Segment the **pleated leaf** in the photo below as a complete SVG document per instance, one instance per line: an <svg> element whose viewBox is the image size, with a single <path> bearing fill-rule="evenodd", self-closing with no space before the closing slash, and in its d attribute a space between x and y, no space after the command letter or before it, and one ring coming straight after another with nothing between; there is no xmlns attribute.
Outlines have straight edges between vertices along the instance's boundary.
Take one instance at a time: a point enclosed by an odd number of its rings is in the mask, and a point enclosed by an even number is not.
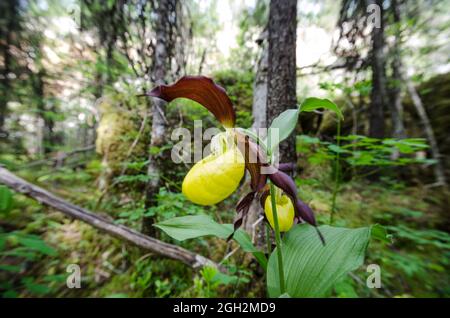
<svg viewBox="0 0 450 318"><path fill-rule="evenodd" d="M327 226L318 227L325 238L326 246L318 238L314 227L307 224L302 224L296 226L287 233L283 239L282 251L286 290L285 292L292 297L325 297L329 294L333 286L337 282L351 271L356 269L363 264L365 254L371 234L371 227L352 229ZM269 295L273 297L281 297L279 286L277 253L275 249L269 259L267 270L267 284Z"/></svg>
<svg viewBox="0 0 450 318"><path fill-rule="evenodd" d="M197 215L193 216L176 217L153 225L163 231L168 235L173 238L180 241L205 236L216 236L223 239L227 239L233 232L233 224L220 224L214 221L210 216L204 215ZM267 263L267 259L263 252L257 249L253 244L247 232L239 229L234 234L233 238L241 247L246 252L252 253L263 268L266 269Z"/></svg>
<svg viewBox="0 0 450 318"><path fill-rule="evenodd" d="M292 133L296 126L298 121L299 111L298 109L288 109L275 118L272 122L270 127L269 127L267 139L267 144L271 150L275 149L278 145L280 143L288 137Z"/></svg>

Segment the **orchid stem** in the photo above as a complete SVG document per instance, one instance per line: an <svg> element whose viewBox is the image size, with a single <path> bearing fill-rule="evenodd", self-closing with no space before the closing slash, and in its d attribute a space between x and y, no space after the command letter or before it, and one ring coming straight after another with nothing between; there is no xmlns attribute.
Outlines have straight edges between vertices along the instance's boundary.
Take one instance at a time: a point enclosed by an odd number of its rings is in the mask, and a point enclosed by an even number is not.
<svg viewBox="0 0 450 318"><path fill-rule="evenodd" d="M278 265L279 272L280 288L280 293L281 295L285 293L285 286L284 271L282 255L282 250L281 237L280 235L278 219L275 195L275 189L273 184L271 181L270 186L270 193L272 209L274 223L275 237L277 249Z"/></svg>
<svg viewBox="0 0 450 318"><path fill-rule="evenodd" d="M267 222L266 225L266 236L267 252L269 256L271 253L271 241L270 230L270 226Z"/></svg>

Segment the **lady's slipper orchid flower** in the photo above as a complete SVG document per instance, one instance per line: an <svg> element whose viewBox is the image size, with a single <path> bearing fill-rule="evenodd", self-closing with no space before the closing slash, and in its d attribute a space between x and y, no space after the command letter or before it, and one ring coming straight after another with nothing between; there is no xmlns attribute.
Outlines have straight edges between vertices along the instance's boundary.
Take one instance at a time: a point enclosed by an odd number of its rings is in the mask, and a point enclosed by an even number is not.
<svg viewBox="0 0 450 318"><path fill-rule="evenodd" d="M226 128L225 132L220 133L213 138L211 142L211 154L195 164L185 177L182 186L182 192L189 200L197 204L204 205L213 205L225 199L235 191L244 175L245 166L243 157L236 144L235 132L232 128L235 124L235 113L231 102L224 89L214 83L211 79L201 76L185 76L172 85L162 85L155 88L146 95L163 99L168 102L181 97L190 99L197 102L209 110L219 121Z"/></svg>
<svg viewBox="0 0 450 318"><path fill-rule="evenodd" d="M239 228L254 198L259 195L262 200L261 205L265 209L268 221L273 226L273 215L267 202L270 202L266 185L268 178L282 193L276 202L279 213L279 219L282 231L288 231L296 221L304 221L316 227L316 221L312 210L298 198L295 184L291 177L281 170L293 170L292 164L280 164L278 169L268 164L265 154L261 147L238 129L234 128L236 115L231 102L224 89L216 84L209 78L202 76L184 76L174 84L158 86L145 95L159 98L169 102L177 98L186 98L197 102L209 110L227 130L215 136L211 143L212 154L196 163L187 174L183 182L182 191L187 198L196 204L207 205L215 204L225 199L235 191L244 175L244 168L248 171L251 177L251 192L244 196L238 203L236 207L238 215L234 223L235 230ZM270 173L262 174L263 166Z"/></svg>
<svg viewBox="0 0 450 318"><path fill-rule="evenodd" d="M293 226L295 213L293 204L289 197L282 193L281 189L277 188L276 189L275 199L278 219L279 229L280 232L287 232ZM265 200L264 207L265 215L271 227L275 229L274 222L274 217L272 207L271 197L272 196L268 195Z"/></svg>

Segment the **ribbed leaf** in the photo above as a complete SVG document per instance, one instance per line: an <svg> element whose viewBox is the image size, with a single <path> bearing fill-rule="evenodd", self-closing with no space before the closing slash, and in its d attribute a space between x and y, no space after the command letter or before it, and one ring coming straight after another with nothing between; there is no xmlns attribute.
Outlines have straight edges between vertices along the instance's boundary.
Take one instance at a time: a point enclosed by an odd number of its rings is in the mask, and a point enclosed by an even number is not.
<svg viewBox="0 0 450 318"><path fill-rule="evenodd" d="M277 147L279 143L288 138L297 125L299 113L299 109L288 109L275 118L272 122L270 127L268 131L267 142L268 147L272 150Z"/></svg>
<svg viewBox="0 0 450 318"><path fill-rule="evenodd" d="M173 238L180 241L205 236L216 236L223 239L228 238L233 232L233 224L220 224L214 221L210 216L204 215L198 215L194 216L186 216L173 218L153 225L163 231L168 235ZM263 268L266 269L267 263L267 259L263 252L259 251L253 244L248 234L244 231L239 229L234 234L233 238L241 247L245 251L253 254Z"/></svg>
<svg viewBox="0 0 450 318"><path fill-rule="evenodd" d="M198 215L194 216L185 216L172 218L153 225L162 230L171 237L180 241L205 236L217 236L224 239L230 235L232 231L223 225L216 222L209 216L205 215Z"/></svg>
<svg viewBox="0 0 450 318"><path fill-rule="evenodd" d="M283 239L282 252L285 277L286 293L293 297L322 297L327 296L334 284L351 271L356 269L363 264L365 252L370 238L371 227L352 229L324 226L318 227L325 238L326 243L325 247L318 238L315 230L311 225L301 224L289 231ZM267 285L269 294L272 298L281 296L279 287L277 254L275 250L270 257L267 269Z"/></svg>

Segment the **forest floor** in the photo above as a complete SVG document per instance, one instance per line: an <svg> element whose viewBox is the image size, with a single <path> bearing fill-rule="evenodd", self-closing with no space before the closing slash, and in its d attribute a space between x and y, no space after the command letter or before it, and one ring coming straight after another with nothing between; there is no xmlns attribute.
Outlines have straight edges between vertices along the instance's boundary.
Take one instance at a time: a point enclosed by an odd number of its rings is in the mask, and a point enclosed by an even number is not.
<svg viewBox="0 0 450 318"><path fill-rule="evenodd" d="M264 276L258 268L256 262L241 257L240 251L229 259L231 274L221 278L209 268L197 272L178 262L147 254L118 240L106 235L79 221L70 220L57 211L44 207L37 202L22 195L14 194L14 208L6 215L0 215L0 292L7 297L51 296L64 297L264 297ZM365 178L350 180L341 184L337 198L335 226L359 227L377 223L384 225L393 236L393 244L374 242L370 244L365 265L336 285L332 295L339 297L450 297L448 274L450 258L450 237L445 227L447 193L419 185L408 185L396 179L384 177L376 181L369 181ZM47 168L15 171L21 176L78 205L94 211L105 211L119 223L139 229L143 211L140 202L143 191L139 181L129 185L136 190L132 192L119 189L99 200L101 196L97 184L101 168L98 159L89 157L82 168ZM296 180L302 197L314 210L320 224L329 224L332 201L333 178L328 165L311 165L301 160L302 172ZM154 215L161 219L182 215L205 213L224 223L231 223L234 216L234 205L238 198L237 193L214 208L201 208L187 202L179 192L161 189ZM184 246L218 262L233 249L223 240L212 238L197 239L179 243L162 234L161 239ZM77 264L82 269L81 289L70 289L65 286L66 269L69 264ZM365 284L368 274L365 269L368 264L378 264L381 268L382 288L369 290ZM252 269L259 278L250 279Z"/></svg>

